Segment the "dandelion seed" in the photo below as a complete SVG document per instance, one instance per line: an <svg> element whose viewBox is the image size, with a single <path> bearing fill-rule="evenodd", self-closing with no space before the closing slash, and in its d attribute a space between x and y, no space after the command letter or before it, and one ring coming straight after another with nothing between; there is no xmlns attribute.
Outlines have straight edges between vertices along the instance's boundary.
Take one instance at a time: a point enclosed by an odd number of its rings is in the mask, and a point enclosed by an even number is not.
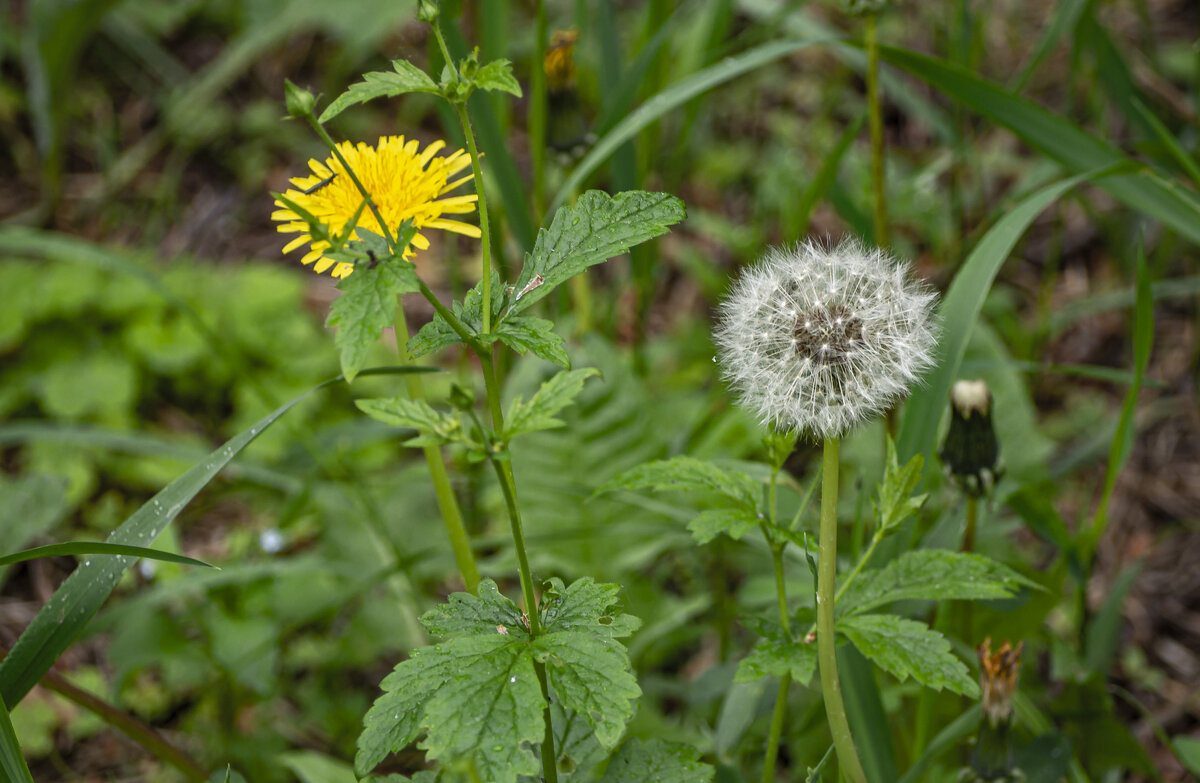
<svg viewBox="0 0 1200 783"><path fill-rule="evenodd" d="M770 250L762 260L745 271L721 306L720 320L714 335L724 373L743 406L752 411L763 423L785 431L799 431L825 439L836 438L894 405L932 364L935 338L932 310L936 295L909 275L908 265L879 250L851 238L830 249L811 242Z"/></svg>
<svg viewBox="0 0 1200 783"><path fill-rule="evenodd" d="M451 181L453 176L471 165L470 157L461 149L443 157L437 154L446 144L436 141L419 153L419 142L399 136L381 137L375 147L347 142L338 145L338 149L372 198L390 231L406 220L412 220L418 231L411 240L411 247L422 251L430 246L428 239L420 231L428 228L441 229L477 238L481 236L479 227L443 216L473 213L477 198L475 194L438 198L472 179L472 173ZM339 161L332 156L323 161L309 160L312 175L290 179L294 187L282 194L325 223L333 234L340 233L359 210L362 195ZM313 239L309 225L282 202L275 201L279 209L271 215L279 223L278 232L299 234L282 249L285 254L308 243L310 248L300 261L321 273L328 271L336 278L347 277L353 270L353 264L337 262L323 255L329 248L329 242ZM373 213L367 208L359 216L356 226L380 235L384 233Z"/></svg>

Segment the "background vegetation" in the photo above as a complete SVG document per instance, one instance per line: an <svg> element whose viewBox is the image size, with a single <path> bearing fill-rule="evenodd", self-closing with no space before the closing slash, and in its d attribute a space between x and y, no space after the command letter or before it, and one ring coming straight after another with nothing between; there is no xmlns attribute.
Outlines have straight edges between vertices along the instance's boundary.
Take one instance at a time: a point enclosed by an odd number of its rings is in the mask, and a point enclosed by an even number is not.
<svg viewBox="0 0 1200 783"><path fill-rule="evenodd" d="M1142 165L1070 189L1033 220L988 290L960 374L989 380L1007 473L980 529L977 549L1040 581L1048 590L976 610L968 638L1025 639L1021 717L1065 760L1042 779L1183 780L1200 750L1200 425L1196 403L1200 217L1200 9L1190 0L1069 0L1047 3L901 3L880 13L883 80L891 243L943 290L988 228L1046 183L1134 159ZM300 123L283 121L283 78L332 95L396 57L440 67L435 45L409 3L296 1L163 2L45 0L0 10L0 460L0 553L54 541L100 539L187 467L279 405L338 372L323 321L336 289L280 253L268 197L324 148ZM638 462L675 455L761 460L758 426L731 405L711 360L710 316L732 273L768 245L813 234L874 236L860 19L833 3L760 0L547 2L551 29L576 28L574 90L551 101L544 173L528 140L527 104L480 93L470 102L487 165L499 264L515 268L547 209L585 186L674 192L689 206L686 224L589 275L589 290L548 298L577 366L601 369L564 430L533 435L513 450L536 573L623 584L624 607L645 622L628 644L644 693L629 732L693 744L727 781L755 768L775 695L765 682L731 686L736 663L756 636L731 618L772 611L773 585L757 540L693 545L686 501L592 492ZM229 762L251 781L338 781L382 675L426 636L415 618L460 586L424 471L387 427L357 416L351 399L395 393L396 379L366 378L312 395L245 451L155 544L221 566L220 572L146 560L130 573L52 675L155 729L210 770ZM38 780L179 780L179 775L46 680L12 711L18 738ZM525 86L538 68L531 2L446 3L450 49L512 59ZM457 488L483 571L514 593L514 563L499 489L487 470L462 462ZM336 138L372 141L381 134L456 139L457 122L430 96L348 110L330 126ZM78 560L68 555L0 568L0 645L10 646ZM870 741L890 743L890 781L913 763L913 725L903 717L918 688L877 676L875 703L851 708L874 718ZM856 520L846 550L856 552L880 472L881 424L847 441L843 519ZM795 688L780 770L798 781L829 747L819 698ZM417 263L442 294L459 296L478 276L478 243L444 234ZM919 541L953 548L964 516L962 498L930 468ZM1138 246L1146 256L1154 346L1143 372L1133 350ZM508 367L506 397L536 389L545 365L532 357ZM935 733L962 711L957 696L933 704ZM802 447L787 465L797 480L811 474L817 452ZM792 549L792 595L807 593L808 567ZM950 781L962 761L949 753L926 773ZM814 42L765 57L762 44L799 38ZM433 314L416 300L408 309L413 330ZM429 381L445 390L467 360ZM393 361L385 340L372 364Z"/></svg>

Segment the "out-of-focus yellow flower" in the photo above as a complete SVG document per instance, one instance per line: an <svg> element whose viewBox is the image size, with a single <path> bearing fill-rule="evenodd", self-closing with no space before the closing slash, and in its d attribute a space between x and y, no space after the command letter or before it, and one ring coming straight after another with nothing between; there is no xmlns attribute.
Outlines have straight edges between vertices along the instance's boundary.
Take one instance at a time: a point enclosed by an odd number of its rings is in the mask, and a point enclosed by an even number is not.
<svg viewBox="0 0 1200 783"><path fill-rule="evenodd" d="M481 232L477 226L444 216L473 213L477 198L475 194L438 198L473 178L470 173L456 179L450 179L471 165L470 157L461 149L443 157L437 154L446 144L437 140L420 153L418 140L407 140L402 136L381 137L375 148L363 143L342 142L337 148L372 198L390 231L406 220L412 220L417 230L406 253L427 248L430 241L420 232L426 228L440 229L478 238ZM363 199L359 190L335 156L323 161L309 160L311 175L290 179L293 188L282 194L325 223L333 234L340 233L358 211ZM299 233L282 250L287 253L308 243L311 247L301 260L320 273L330 270L334 278L344 278L353 271L353 265L336 261L323 255L330 246L327 241L312 238L307 222L280 201L275 201L279 209L272 214L280 233ZM355 225L378 234L384 234L373 212L365 207Z"/></svg>

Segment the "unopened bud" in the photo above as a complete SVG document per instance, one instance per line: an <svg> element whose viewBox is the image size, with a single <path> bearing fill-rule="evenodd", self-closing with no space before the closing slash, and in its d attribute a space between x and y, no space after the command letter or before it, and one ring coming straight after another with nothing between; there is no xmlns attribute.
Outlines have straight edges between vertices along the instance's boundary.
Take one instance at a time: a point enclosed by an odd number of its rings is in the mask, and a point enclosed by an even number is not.
<svg viewBox="0 0 1200 783"><path fill-rule="evenodd" d="M418 20L428 23L435 23L440 14L439 0L418 0L417 11Z"/></svg>
<svg viewBox="0 0 1200 783"><path fill-rule="evenodd" d="M299 87L289 80L285 80L285 98L287 110L290 116L297 118L307 118L313 115L317 98L309 91Z"/></svg>
<svg viewBox="0 0 1200 783"><path fill-rule="evenodd" d="M940 456L949 473L968 495L976 497L988 495L1003 472L999 459L999 447L992 420L992 398L986 383L981 380L956 382L951 393L951 417L950 426Z"/></svg>

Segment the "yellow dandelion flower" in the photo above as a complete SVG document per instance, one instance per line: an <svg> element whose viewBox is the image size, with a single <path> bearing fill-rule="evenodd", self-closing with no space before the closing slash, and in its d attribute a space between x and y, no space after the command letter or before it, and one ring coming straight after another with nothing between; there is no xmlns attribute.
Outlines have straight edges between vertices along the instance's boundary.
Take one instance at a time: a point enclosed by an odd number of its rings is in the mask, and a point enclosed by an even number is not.
<svg viewBox="0 0 1200 783"><path fill-rule="evenodd" d="M445 230L477 238L481 236L478 226L445 217L474 212L477 199L475 194L438 198L472 179L471 172L456 179L450 179L471 165L470 157L462 149L443 157L436 154L446 145L438 140L419 152L418 140L407 140L402 136L381 137L376 148L360 143L341 142L337 148L372 198L391 232L404 220L412 220L417 230L406 253L429 248L429 241L420 231L429 228ZM360 208L362 195L337 158L332 156L323 161L309 160L311 175L290 179L293 188L282 194L325 223L333 234L339 234ZM307 222L277 199L273 219L280 222L278 232L300 234L285 245L282 252L287 253L308 243L311 247L301 260L304 265L313 264L318 274L331 270L332 277L343 278L353 272L353 265L323 256L330 246L326 240L313 240ZM362 210L355 226L383 235L383 231L371 209Z"/></svg>

